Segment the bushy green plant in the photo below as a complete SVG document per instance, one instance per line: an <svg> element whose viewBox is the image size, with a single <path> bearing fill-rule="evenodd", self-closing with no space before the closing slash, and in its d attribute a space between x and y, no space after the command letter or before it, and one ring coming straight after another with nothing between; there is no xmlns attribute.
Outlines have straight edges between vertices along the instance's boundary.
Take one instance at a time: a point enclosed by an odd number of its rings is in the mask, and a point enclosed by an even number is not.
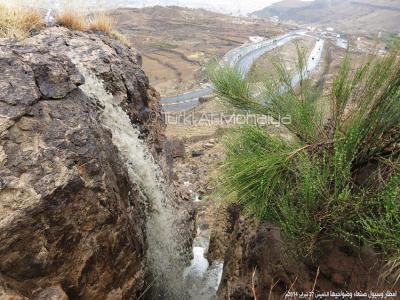
<svg viewBox="0 0 400 300"><path fill-rule="evenodd" d="M226 160L222 171L221 192L228 198L240 203L247 212L279 225L285 237L294 243L299 254L311 256L321 242L338 238L345 238L352 242L370 244L385 253L389 263L389 274L395 274L395 281L400 278L400 66L397 52L382 58L375 58L356 69L351 68L351 59L346 57L333 83L330 95L330 106L327 110L321 103L320 90L315 87L310 79L305 78L306 66L304 54L299 51L297 70L300 77L300 85L292 87L292 76L281 63L276 65L276 75L265 79L263 93L257 95L251 94L251 85L243 79L239 71L231 67L217 65L210 69L209 75L218 95L233 107L257 114L267 115L279 120L280 116L291 115L291 124L282 124L291 135L275 134L262 126L248 126L236 128L226 140Z"/></svg>

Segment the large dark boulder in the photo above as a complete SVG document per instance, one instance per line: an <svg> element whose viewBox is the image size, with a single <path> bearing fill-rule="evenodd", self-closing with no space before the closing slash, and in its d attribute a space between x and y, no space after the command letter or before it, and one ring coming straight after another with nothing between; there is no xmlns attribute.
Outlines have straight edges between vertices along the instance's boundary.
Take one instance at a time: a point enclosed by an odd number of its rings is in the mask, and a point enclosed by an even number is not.
<svg viewBox="0 0 400 300"><path fill-rule="evenodd" d="M0 40L0 299L120 299L136 299L144 290L148 273L145 260L146 246L144 205L140 202L137 184L130 179L124 162L119 156L110 131L101 121L100 113L103 108L95 105L80 87L86 80L70 57L78 58L86 68L102 81L108 93L112 95L115 103L124 109L155 157L161 156L164 127L161 121L159 96L149 85L148 79L141 68L139 56L132 50L105 36L71 31L61 28L50 28L37 35L20 42Z"/></svg>

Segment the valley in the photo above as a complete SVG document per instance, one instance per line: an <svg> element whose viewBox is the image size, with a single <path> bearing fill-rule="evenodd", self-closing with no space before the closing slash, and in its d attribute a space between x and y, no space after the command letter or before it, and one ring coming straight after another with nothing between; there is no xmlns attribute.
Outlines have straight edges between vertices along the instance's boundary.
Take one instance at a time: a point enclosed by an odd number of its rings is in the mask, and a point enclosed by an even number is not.
<svg viewBox="0 0 400 300"><path fill-rule="evenodd" d="M133 46L143 54L143 65L150 78L152 84L160 93L164 97L174 95L199 88L207 79L205 69L208 63L214 59L219 59L230 50L239 46L248 41L251 36L273 37L292 29L290 26L277 26L266 20L257 20L246 18L233 17L201 10L196 10L174 7L165 7L157 6L143 9L120 9L112 11L111 15L116 21L116 26L121 33L125 35L127 39L131 41Z"/></svg>

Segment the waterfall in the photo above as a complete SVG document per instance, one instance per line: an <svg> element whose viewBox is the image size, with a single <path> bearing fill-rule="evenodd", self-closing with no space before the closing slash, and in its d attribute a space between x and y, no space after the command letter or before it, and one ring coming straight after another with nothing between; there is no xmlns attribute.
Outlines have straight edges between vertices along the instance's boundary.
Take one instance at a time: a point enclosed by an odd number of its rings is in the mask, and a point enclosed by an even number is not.
<svg viewBox="0 0 400 300"><path fill-rule="evenodd" d="M146 216L146 234L148 245L147 257L149 266L154 275L153 288L159 295L152 295L153 298L160 297L164 299L184 299L182 283L182 274L184 267L184 260L181 255L184 250L181 245L185 244L179 234L176 226L177 212L173 205L165 184L160 167L156 164L152 155L143 141L139 138L140 132L131 122L130 118L105 89L102 82L93 74L86 69L78 62L74 61L80 71L85 78L85 84L81 86L81 90L93 101L99 106L104 108L101 113L101 122L111 131L113 144L118 148L121 160L125 162L131 181L139 185L142 200L148 205Z"/></svg>

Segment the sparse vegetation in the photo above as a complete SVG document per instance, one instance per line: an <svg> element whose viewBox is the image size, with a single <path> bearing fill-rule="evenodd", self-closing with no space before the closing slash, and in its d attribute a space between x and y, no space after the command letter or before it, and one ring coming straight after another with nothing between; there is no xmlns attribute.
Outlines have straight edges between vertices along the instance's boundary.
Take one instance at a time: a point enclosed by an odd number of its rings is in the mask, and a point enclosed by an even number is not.
<svg viewBox="0 0 400 300"><path fill-rule="evenodd" d="M345 239L350 243L371 245L384 254L387 261L387 271L382 275L395 281L400 279L400 79L400 63L397 51L383 58L376 58L355 70L351 69L349 56L345 59L334 81L330 97L330 112L328 117L319 102L321 96L311 80L302 78L298 89L291 86L291 75L282 64L276 64L276 77L266 77L262 95L254 96L251 92L251 85L243 79L235 68L217 66L211 69L210 76L218 94L231 106L257 114L268 115L278 120L280 116L291 116L291 124L282 124L290 135L272 133L260 126L247 126L233 130L226 142L226 160L222 171L221 192L225 197L241 204L247 212L279 225L288 242L292 242L297 253L313 258L322 243L331 242L338 238ZM299 74L304 74L306 60L300 50L297 66Z"/></svg>
<svg viewBox="0 0 400 300"><path fill-rule="evenodd" d="M35 9L26 7L13 5L9 3L2 1L0 3L0 38L11 38L22 39L27 37L35 31L40 29L43 25L43 19L39 11Z"/></svg>
<svg viewBox="0 0 400 300"><path fill-rule="evenodd" d="M128 40L120 33L114 29L113 20L111 16L104 10L99 10L90 14L84 11L78 6L72 2L65 2L63 9L57 14L57 19L56 21L58 25L66 27L73 30L91 30L95 32L101 32L115 39L128 46L129 46Z"/></svg>
<svg viewBox="0 0 400 300"><path fill-rule="evenodd" d="M0 38L10 38L23 39L31 35L34 31L39 30L44 27L44 20L40 11L32 7L26 7L18 3L10 4L6 2L0 1ZM113 22L111 17L104 10L93 13L89 18L87 13L74 1L65 1L62 9L56 14L56 24L74 30L91 30L104 33L114 38L127 45L129 45L129 43L125 37L113 28Z"/></svg>
<svg viewBox="0 0 400 300"><path fill-rule="evenodd" d="M111 32L110 36L118 41L123 44L129 47L131 47L131 45L129 39L122 33L118 31L115 30Z"/></svg>
<svg viewBox="0 0 400 300"><path fill-rule="evenodd" d="M87 29L87 22L85 12L75 4L74 5L74 1L68 2L69 1L64 1L64 5L61 11L58 12L56 18L56 23L61 26L74 30L79 30L83 31L83 30Z"/></svg>
<svg viewBox="0 0 400 300"><path fill-rule="evenodd" d="M88 26L89 30L91 30L95 32L101 32L117 40L125 45L130 46L130 44L127 38L121 33L116 30L115 31L113 19L105 10L101 10L96 12L89 18L89 22Z"/></svg>

